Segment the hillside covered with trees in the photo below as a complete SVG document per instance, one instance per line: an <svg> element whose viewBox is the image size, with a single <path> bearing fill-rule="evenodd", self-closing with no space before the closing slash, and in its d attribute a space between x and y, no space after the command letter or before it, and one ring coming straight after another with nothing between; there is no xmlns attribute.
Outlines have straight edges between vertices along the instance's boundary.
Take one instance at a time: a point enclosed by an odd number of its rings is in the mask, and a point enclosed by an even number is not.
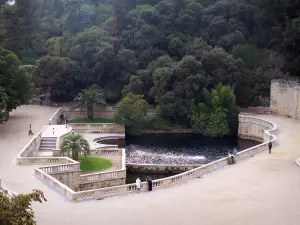
<svg viewBox="0 0 300 225"><path fill-rule="evenodd" d="M272 79L298 77L300 65L300 36L299 27L300 21L299 12L300 2L283 0L278 1L266 0L91 0L17 0L14 6L1 5L0 32L0 46L15 53L23 65L37 65L31 76L36 88L40 88L44 94L48 93L52 101L61 102L72 101L81 90L93 85L102 87L107 103L116 103L129 93L142 95L147 102L158 106L163 116L170 120L184 122L195 119L196 109L207 110L200 105L206 98L218 90L218 84L232 87L236 98L232 96L239 106L243 107L268 104L270 82ZM211 109L213 103L204 103L208 105Z"/></svg>

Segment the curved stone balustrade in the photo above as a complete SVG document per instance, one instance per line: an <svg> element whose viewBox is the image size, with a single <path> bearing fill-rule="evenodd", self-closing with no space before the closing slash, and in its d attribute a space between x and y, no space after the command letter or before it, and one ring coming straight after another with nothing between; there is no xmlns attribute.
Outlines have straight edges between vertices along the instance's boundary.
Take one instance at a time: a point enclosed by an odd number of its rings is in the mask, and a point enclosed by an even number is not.
<svg viewBox="0 0 300 225"><path fill-rule="evenodd" d="M135 184L122 185L104 188L92 189L94 190L76 191L73 190L62 182L58 180L59 175L55 174L64 173L78 172L79 168L79 163L66 157L47 158L43 157L24 157L29 160L33 160L31 164L37 164L38 160L45 162L51 160L60 165L47 166L35 169L35 175L40 179L45 182L67 198L75 201L79 201L91 199L97 199L119 195L124 195L135 192L136 188ZM239 115L239 136L243 138L247 138L255 140L261 140L263 143L240 152L237 154L236 159L239 160L252 156L255 154L268 149L268 144L270 140L275 146L276 142L276 138L275 134L277 129L276 125L269 121L255 117ZM227 157L226 157L180 174L173 176L153 181L153 188L154 190L159 188L166 187L182 183L190 179L196 178L220 168L228 165ZM80 175L80 180L77 184L88 182L99 182L104 180L125 177L126 172L123 168L125 168L125 150L122 149L122 170L119 171L96 173L84 175ZM30 149L34 151L34 147L40 138L38 134L33 141L24 148L18 157L22 158L22 155L30 155ZM147 183L142 181L142 187L141 191L147 191ZM101 150L94 150L94 152L99 151L104 154L111 150ZM113 150L115 154L119 154L120 151Z"/></svg>

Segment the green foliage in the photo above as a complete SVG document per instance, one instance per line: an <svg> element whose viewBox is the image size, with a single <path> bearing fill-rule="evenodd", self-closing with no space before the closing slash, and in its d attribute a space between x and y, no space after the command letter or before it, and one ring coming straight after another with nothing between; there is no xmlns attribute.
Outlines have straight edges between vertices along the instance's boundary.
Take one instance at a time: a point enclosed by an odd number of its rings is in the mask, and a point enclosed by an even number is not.
<svg viewBox="0 0 300 225"><path fill-rule="evenodd" d="M32 208L32 202L38 202L42 203L43 201L47 201L42 191L38 190L33 190L32 193L26 194L20 194L14 197L10 198L1 193L0 194L0 224L11 225L23 224L30 225L35 225L37 224L35 220L34 212Z"/></svg>
<svg viewBox="0 0 300 225"><path fill-rule="evenodd" d="M132 93L128 93L117 105L117 109L114 115L114 121L118 124L124 125L127 133L131 135L137 135L141 134L143 123L147 114L149 106L147 102L147 101L144 100L142 95L136 95Z"/></svg>
<svg viewBox="0 0 300 225"><path fill-rule="evenodd" d="M74 104L72 106L70 110L80 109L81 111L84 109L86 109L87 115L89 119L92 119L93 117L93 113L96 108L99 110L103 110L106 105L105 98L105 97L102 91L96 87L92 87L92 85L89 89L85 89L80 93L78 95L74 100Z"/></svg>
<svg viewBox="0 0 300 225"><path fill-rule="evenodd" d="M188 119L192 128L197 131L207 136L216 137L222 137L235 132L238 120L238 116L239 110L236 104L235 96L233 90L230 86L223 86L222 84L218 84L216 88L211 90L210 92L204 89L202 95L202 100L197 105L193 99L190 103L190 108L189 112Z"/></svg>
<svg viewBox="0 0 300 225"><path fill-rule="evenodd" d="M30 78L23 69L20 69L20 62L16 55L10 51L4 49L0 47L0 94L1 92L0 99L0 123L7 120L9 112L14 109L19 105L27 103L29 99L32 86Z"/></svg>
<svg viewBox="0 0 300 225"><path fill-rule="evenodd" d="M86 156L79 156L78 162L79 160L80 164L80 170L83 172L87 172L100 171L108 168L112 166L112 163L108 160L102 158L96 157Z"/></svg>
<svg viewBox="0 0 300 225"><path fill-rule="evenodd" d="M143 126L143 130L163 130L167 131L174 130L187 129L187 127L181 124L175 124L172 122L164 118L157 116L147 116L144 121Z"/></svg>
<svg viewBox="0 0 300 225"><path fill-rule="evenodd" d="M63 141L60 147L61 151L61 153L66 153L70 158L71 156L74 160L78 160L79 155L82 155L87 156L90 152L90 147L88 141L85 139L79 134L71 134L63 138Z"/></svg>
<svg viewBox="0 0 300 225"><path fill-rule="evenodd" d="M233 86L237 104L243 107L261 104L268 102L271 80L299 74L300 63L299 50L299 3L286 1L254 0L146 0L130 1L120 0L116 1L80 0L18 0L15 7L3 6L0 16L0 45L16 53L23 64L38 64L34 76L35 87L39 88L54 101L70 101L82 90L87 88L92 84L96 84L102 89L108 103L116 103L128 93L143 95L148 102L158 106L163 117L175 124L187 124L191 99L197 104L204 87L209 91L220 83ZM223 113L217 113L218 117L222 118Z"/></svg>

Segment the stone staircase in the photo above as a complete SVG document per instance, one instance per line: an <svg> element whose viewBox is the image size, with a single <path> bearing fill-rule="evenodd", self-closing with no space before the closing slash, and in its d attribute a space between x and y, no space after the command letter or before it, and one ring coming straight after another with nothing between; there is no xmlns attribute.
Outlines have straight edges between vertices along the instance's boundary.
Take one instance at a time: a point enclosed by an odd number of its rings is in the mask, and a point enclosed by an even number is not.
<svg viewBox="0 0 300 225"><path fill-rule="evenodd" d="M56 149L56 144L57 138L55 137L43 137L40 144L39 151L42 152L51 152L52 154L52 150L55 149Z"/></svg>

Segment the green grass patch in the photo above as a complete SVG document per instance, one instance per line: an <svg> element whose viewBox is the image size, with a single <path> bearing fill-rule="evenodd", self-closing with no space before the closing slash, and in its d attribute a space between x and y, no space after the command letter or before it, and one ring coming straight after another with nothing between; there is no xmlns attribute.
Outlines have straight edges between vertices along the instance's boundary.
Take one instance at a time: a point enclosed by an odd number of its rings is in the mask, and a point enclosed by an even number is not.
<svg viewBox="0 0 300 225"><path fill-rule="evenodd" d="M91 119L87 118L80 118L82 119L78 119L70 120L69 123L114 123L113 119L96 118Z"/></svg>
<svg viewBox="0 0 300 225"><path fill-rule="evenodd" d="M112 166L112 163L108 160L102 158L89 156L85 157L86 156L79 156L78 162L79 161L80 163L80 168L82 172L86 172L99 171L106 169Z"/></svg>

